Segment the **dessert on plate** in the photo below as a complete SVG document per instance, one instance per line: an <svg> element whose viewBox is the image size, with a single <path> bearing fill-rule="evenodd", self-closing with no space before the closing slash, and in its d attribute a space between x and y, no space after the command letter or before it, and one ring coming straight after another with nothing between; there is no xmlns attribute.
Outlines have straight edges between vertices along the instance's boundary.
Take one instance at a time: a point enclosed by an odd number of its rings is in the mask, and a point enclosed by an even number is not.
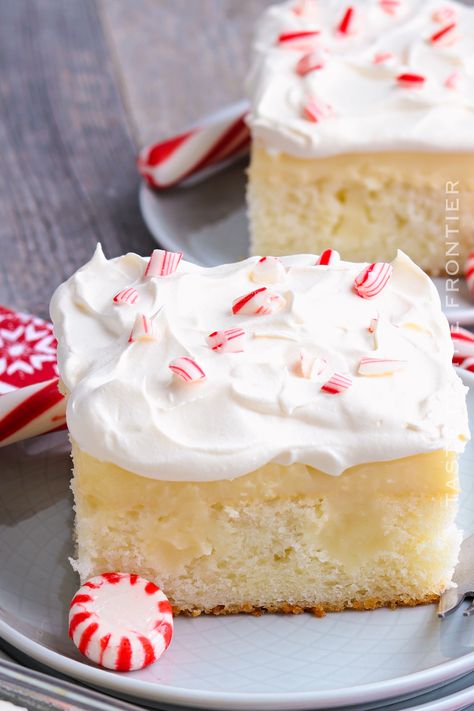
<svg viewBox="0 0 474 711"><path fill-rule="evenodd" d="M77 554L74 566L83 580L110 570L142 575L162 587L177 614L312 610L316 614L348 608L371 609L380 606L413 605L433 601L449 585L462 537L455 523L458 490L457 459L468 438L464 387L451 365L453 346L433 282L401 251L391 263L353 263L340 260L333 249L318 255L252 258L206 269L180 260L181 255L155 250L149 260L132 253L107 261L99 245L92 259L56 290L51 303L62 388L68 397L67 418L73 450Z"/></svg>
<svg viewBox="0 0 474 711"><path fill-rule="evenodd" d="M425 270L434 275L444 272L449 258L456 258L461 266L474 245L474 7L438 0L372 0L347 4L337 1L290 0L266 9L256 33L253 64L248 81L251 108L249 117L252 139L248 194L252 254L282 254L322 251L328 243L353 261L391 259L400 247Z"/></svg>

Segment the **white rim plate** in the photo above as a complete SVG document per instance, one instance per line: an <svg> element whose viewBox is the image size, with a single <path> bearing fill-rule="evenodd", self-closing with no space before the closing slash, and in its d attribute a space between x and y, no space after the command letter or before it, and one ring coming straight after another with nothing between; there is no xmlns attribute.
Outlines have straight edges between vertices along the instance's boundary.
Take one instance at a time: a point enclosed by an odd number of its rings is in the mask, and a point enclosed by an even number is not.
<svg viewBox="0 0 474 711"><path fill-rule="evenodd" d="M211 709L270 709L274 711L331 708L360 704L370 704L417 694L465 675L474 669L473 634L474 618L467 619L458 614L442 622L437 620L433 606L335 614L319 620L309 616L280 616L177 619L174 643L159 663L141 672L123 675L92 667L80 657L66 637L66 607L78 583L67 563L72 527L71 502L67 492L68 477L67 444L62 432L3 449L0 498L0 636L23 653L57 671L94 686L143 700ZM474 530L473 483L470 473L474 459L474 446L469 447L462 459L463 492L460 521L467 535ZM474 388L474 375L463 371L463 380ZM474 390L470 394L471 423L474 417ZM290 691L284 691L280 681L286 674ZM397 669L417 669L414 673L397 673Z"/></svg>

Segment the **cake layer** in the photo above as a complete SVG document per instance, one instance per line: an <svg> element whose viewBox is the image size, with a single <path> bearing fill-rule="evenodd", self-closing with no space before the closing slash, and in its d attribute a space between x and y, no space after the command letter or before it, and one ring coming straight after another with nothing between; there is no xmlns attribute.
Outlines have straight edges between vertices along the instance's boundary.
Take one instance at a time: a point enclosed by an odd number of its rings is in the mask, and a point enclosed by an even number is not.
<svg viewBox="0 0 474 711"><path fill-rule="evenodd" d="M354 261L392 259L401 248L423 269L434 275L448 271L456 277L461 272L468 254L474 247L474 153L383 153L347 154L309 160L269 151L258 142L253 145L249 177L248 197L252 244L251 249L254 254L289 254L295 252L320 252L328 246L341 251L347 259Z"/></svg>
<svg viewBox="0 0 474 711"><path fill-rule="evenodd" d="M304 465L267 465L238 479L209 482L168 482L144 478L108 463L100 462L73 445L75 472L73 483L77 518L76 528L78 552L76 566L83 580L110 569L139 573L162 586L177 612L190 613L274 610L293 611L312 609L316 614L346 608L368 609L383 605L414 604L431 601L449 584L459 548L460 534L454 523L458 487L456 454L439 451L386 462L373 462L353 467L335 478Z"/></svg>

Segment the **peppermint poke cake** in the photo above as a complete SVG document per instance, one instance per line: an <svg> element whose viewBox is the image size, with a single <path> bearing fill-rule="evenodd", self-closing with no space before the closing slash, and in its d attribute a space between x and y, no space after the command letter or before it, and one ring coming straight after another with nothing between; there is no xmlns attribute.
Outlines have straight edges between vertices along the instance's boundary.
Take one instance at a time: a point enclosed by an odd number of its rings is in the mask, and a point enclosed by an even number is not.
<svg viewBox="0 0 474 711"><path fill-rule="evenodd" d="M392 259L400 247L429 274L443 273L450 257L462 265L474 243L474 7L438 0L370 0L345 4L339 1L290 0L266 9L256 34L253 65L248 81L252 143L248 193L252 254L289 254L297 252L320 252L329 244L354 261Z"/></svg>
<svg viewBox="0 0 474 711"><path fill-rule="evenodd" d="M83 581L109 570L139 574L161 586L178 614L311 610L317 614L349 608L361 609L432 602L450 583L462 537L455 522L458 492L457 459L468 438L465 389L451 365L453 346L434 284L405 254L399 252L392 263L353 263L340 260L334 251L285 257L252 257L241 262L206 268L182 261L181 255L155 250L149 260L132 253L107 261L99 245L92 259L56 290L51 307L58 347L61 386L68 398L67 419L73 451L77 555L74 564Z"/></svg>

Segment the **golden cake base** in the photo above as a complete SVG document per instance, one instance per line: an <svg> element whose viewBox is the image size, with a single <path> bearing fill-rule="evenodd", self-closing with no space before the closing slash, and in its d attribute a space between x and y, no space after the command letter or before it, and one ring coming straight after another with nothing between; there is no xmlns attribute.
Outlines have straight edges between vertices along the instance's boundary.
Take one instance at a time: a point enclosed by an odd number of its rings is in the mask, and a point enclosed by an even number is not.
<svg viewBox="0 0 474 711"><path fill-rule="evenodd" d="M253 143L247 193L251 236L251 253L258 255L282 255L296 253L320 253L327 248L338 250L342 258L349 261L388 261L395 257L397 249L403 250L423 269L433 275L447 272L451 276L462 274L464 263L470 250L474 249L474 154L432 153L407 152L351 154L309 159L296 158L282 153L270 153L258 142Z"/></svg>
<svg viewBox="0 0 474 711"><path fill-rule="evenodd" d="M450 582L459 550L461 535L454 523L458 489L456 454L438 451L387 462L374 462L353 467L336 478L301 464L286 466L270 464L237 479L209 482L169 482L146 478L92 457L73 444L77 550L75 566L83 580L106 571L138 573L162 586L176 612L190 615L275 612L298 613L307 610L317 615L348 608L365 610L383 606L412 605L434 601Z"/></svg>

